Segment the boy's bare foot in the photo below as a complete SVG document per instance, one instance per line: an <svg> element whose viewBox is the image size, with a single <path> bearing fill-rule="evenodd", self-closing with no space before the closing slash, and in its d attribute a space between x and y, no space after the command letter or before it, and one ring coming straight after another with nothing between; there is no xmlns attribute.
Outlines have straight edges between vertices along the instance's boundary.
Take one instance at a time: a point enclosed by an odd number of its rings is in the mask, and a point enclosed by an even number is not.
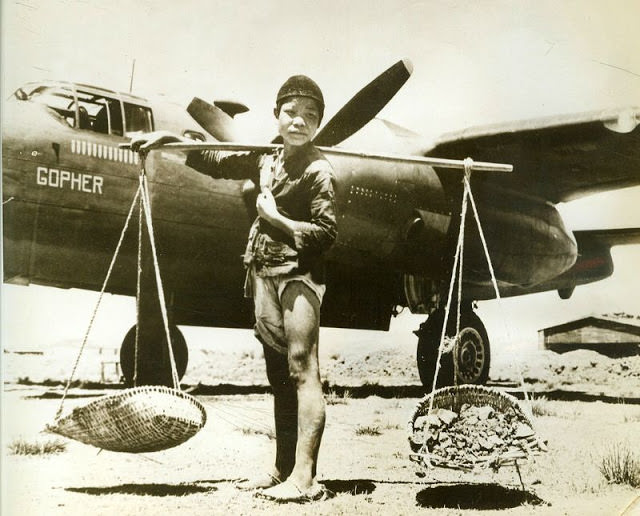
<svg viewBox="0 0 640 516"><path fill-rule="evenodd" d="M275 486L257 492L255 496L279 502L293 502L302 503L321 499L325 493L323 486L316 481L314 481L309 489L305 490L301 489L290 479Z"/></svg>
<svg viewBox="0 0 640 516"><path fill-rule="evenodd" d="M257 477L252 479L245 480L236 484L236 486L238 489L247 491L259 489L266 489L271 488L283 482L278 476L271 474L267 473L262 476Z"/></svg>

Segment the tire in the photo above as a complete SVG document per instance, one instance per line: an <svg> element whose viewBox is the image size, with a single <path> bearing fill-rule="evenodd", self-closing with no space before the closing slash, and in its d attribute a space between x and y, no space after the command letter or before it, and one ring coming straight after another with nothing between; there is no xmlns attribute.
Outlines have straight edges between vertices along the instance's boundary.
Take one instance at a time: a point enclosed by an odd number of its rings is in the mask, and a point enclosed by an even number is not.
<svg viewBox="0 0 640 516"><path fill-rule="evenodd" d="M168 355L168 350L164 336L164 328L157 340L152 338L150 342L139 342L138 357L138 367L136 385L162 385L173 387L170 362ZM123 340L120 351L120 365L125 385L129 387L134 386L135 362L135 348L136 326L134 325L128 332ZM181 379L185 374L188 362L188 349L185 338L177 326L173 325L170 329L170 335L172 343L172 347L178 378Z"/></svg>
<svg viewBox="0 0 640 516"><path fill-rule="evenodd" d="M457 346L458 384L485 384L488 378L490 363L490 347L486 329L477 315L472 310L466 310L461 314L459 342ZM419 330L415 332L419 339L417 349L417 363L419 375L422 383L428 392L432 391L439 345L444 318L444 313L443 309L438 309L421 325ZM441 388L455 384L454 375L453 352L442 354L436 388ZM455 314L449 316L447 336L453 336L455 332Z"/></svg>

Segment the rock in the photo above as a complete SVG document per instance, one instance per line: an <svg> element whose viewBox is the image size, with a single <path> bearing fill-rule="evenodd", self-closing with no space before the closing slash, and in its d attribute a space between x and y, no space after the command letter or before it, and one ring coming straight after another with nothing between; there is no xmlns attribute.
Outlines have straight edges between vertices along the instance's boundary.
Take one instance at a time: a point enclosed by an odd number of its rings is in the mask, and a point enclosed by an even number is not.
<svg viewBox="0 0 640 516"><path fill-rule="evenodd" d="M445 409L434 410L430 415L417 418L414 424L415 432L421 432L424 451L443 460L459 465L473 468L475 464L493 460L509 452L516 454L520 457L544 449L544 444L540 443L535 433L520 413L514 411L500 412L487 405L479 407L467 405L459 414Z"/></svg>
<svg viewBox="0 0 640 516"><path fill-rule="evenodd" d="M504 445L504 440L494 435L488 438L488 441L494 445L494 447L496 447Z"/></svg>
<svg viewBox="0 0 640 516"><path fill-rule="evenodd" d="M514 438L524 438L529 437L535 435L535 433L531 427L522 423L519 423L516 428L514 434L513 433Z"/></svg>
<svg viewBox="0 0 640 516"><path fill-rule="evenodd" d="M479 419L476 414L470 414L465 417L465 420L468 424L473 425L477 424L479 420Z"/></svg>
<svg viewBox="0 0 640 516"><path fill-rule="evenodd" d="M417 446L422 446L425 442L425 435L421 432L414 432L412 436L409 438L412 444L413 444Z"/></svg>
<svg viewBox="0 0 640 516"><path fill-rule="evenodd" d="M491 450L495 447L494 446L488 439L481 437L478 439L478 443L481 448L487 450Z"/></svg>
<svg viewBox="0 0 640 516"><path fill-rule="evenodd" d="M444 424L448 426L458 417L458 414L452 411L445 409L438 409L433 411Z"/></svg>
<svg viewBox="0 0 640 516"><path fill-rule="evenodd" d="M477 417L481 420L487 420L494 412L493 408L489 406L482 406L484 407L479 407L477 413Z"/></svg>
<svg viewBox="0 0 640 516"><path fill-rule="evenodd" d="M433 414L430 414L426 416L428 425L430 427L438 427L442 426L442 423L440 419L437 415Z"/></svg>
<svg viewBox="0 0 640 516"><path fill-rule="evenodd" d="M423 430L425 427L427 423L427 417L425 416L418 416L414 421L413 426L414 430Z"/></svg>

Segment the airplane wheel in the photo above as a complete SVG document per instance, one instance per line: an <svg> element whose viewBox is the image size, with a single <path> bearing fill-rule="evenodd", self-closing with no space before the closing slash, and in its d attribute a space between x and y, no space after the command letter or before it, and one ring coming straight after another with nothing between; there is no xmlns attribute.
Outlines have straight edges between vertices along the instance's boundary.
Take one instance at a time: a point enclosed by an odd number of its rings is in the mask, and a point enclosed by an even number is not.
<svg viewBox="0 0 640 516"><path fill-rule="evenodd" d="M138 343L138 368L135 385L160 385L173 386L170 362L163 329L157 338L150 339ZM135 363L135 344L136 326L134 325L125 336L120 351L120 362L122 374L126 385L130 387L134 385ZM174 359L179 380L183 377L186 371L188 360L188 349L185 338L177 326L173 325L170 330Z"/></svg>
<svg viewBox="0 0 640 516"><path fill-rule="evenodd" d="M490 349L488 337L484 326L478 316L470 310L463 312L461 316L459 345L457 346L458 384L485 384L488 378L490 362ZM419 337L417 349L417 362L420 379L428 393L432 390L439 344L444 318L444 310L438 309L425 321L415 333ZM444 353L441 358L441 363L436 388L454 385L453 353ZM455 317L450 316L448 325L447 336L455 335Z"/></svg>

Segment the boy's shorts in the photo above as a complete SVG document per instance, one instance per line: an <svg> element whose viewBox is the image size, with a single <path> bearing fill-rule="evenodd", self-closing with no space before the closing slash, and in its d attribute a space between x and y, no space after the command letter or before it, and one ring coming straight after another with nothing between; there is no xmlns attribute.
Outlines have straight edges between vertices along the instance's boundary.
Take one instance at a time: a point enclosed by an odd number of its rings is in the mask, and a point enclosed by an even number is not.
<svg viewBox="0 0 640 516"><path fill-rule="evenodd" d="M250 269L247 280L251 285L253 295L256 321L254 330L259 339L265 344L282 354L287 355L287 344L284 329L283 309L281 303L282 294L287 287L300 289L302 296L311 292L308 297L311 303L317 303L318 314L326 288L325 285L314 282L310 274L288 274L265 277L258 276Z"/></svg>

